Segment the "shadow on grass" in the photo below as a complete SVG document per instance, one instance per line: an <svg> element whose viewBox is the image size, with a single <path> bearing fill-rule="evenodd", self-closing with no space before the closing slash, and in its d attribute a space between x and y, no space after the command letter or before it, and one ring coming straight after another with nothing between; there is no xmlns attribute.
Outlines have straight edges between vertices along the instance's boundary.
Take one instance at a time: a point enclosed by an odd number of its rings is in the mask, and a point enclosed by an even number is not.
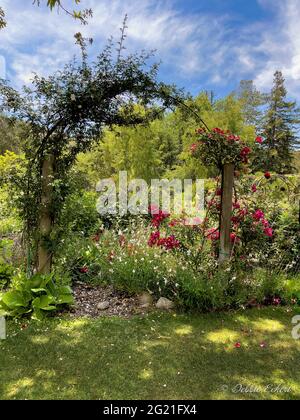
<svg viewBox="0 0 300 420"><path fill-rule="evenodd" d="M267 309L228 314L190 315L155 314L147 317L128 320L102 318L97 320L79 319L54 319L40 324L32 322L24 329L21 324L9 323L7 340L0 343L0 399L235 399L300 399L300 343L291 338L291 320L293 315L282 309L265 308ZM241 343L241 348L235 348L235 342ZM243 385L245 392L240 392L239 384Z"/></svg>

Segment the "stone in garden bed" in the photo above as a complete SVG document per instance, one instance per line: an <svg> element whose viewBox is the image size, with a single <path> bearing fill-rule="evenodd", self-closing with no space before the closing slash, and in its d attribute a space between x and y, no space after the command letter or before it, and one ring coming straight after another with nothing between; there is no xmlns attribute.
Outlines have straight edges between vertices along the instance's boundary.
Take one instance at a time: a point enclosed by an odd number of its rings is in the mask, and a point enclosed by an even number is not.
<svg viewBox="0 0 300 420"><path fill-rule="evenodd" d="M156 306L158 309L165 310L170 310L174 308L175 307L174 303L170 300L166 298L162 297L161 297L156 304Z"/></svg>
<svg viewBox="0 0 300 420"><path fill-rule="evenodd" d="M153 298L151 294L147 292L144 292L138 296L141 308L146 308L150 307L153 303Z"/></svg>

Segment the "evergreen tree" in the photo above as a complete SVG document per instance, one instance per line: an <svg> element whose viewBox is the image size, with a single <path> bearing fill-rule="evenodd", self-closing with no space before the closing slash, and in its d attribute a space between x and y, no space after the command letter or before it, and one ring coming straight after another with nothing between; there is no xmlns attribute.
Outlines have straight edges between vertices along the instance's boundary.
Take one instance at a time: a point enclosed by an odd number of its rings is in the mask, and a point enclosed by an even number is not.
<svg viewBox="0 0 300 420"><path fill-rule="evenodd" d="M262 122L262 107L266 104L268 99L267 95L262 93L257 90L252 80L242 80L238 89L236 95L241 104L242 110L244 117L245 124L255 126L258 131L261 126Z"/></svg>
<svg viewBox="0 0 300 420"><path fill-rule="evenodd" d="M299 111L296 107L296 102L287 101L287 91L285 87L285 80L281 71L276 71L274 78L274 83L269 102L269 108L266 113L263 127L262 134L265 139L265 147L266 151L262 169L266 169L280 173L285 174L293 172L293 152L298 143L298 139L296 135L296 125L299 124Z"/></svg>

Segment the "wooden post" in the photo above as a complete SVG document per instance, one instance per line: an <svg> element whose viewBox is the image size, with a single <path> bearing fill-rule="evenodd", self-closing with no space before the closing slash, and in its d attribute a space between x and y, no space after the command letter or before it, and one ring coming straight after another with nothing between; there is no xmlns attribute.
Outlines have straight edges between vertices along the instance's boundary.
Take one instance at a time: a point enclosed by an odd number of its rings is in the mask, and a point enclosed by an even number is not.
<svg viewBox="0 0 300 420"><path fill-rule="evenodd" d="M221 204L220 227L220 242L219 259L219 263L221 264L226 261L230 258L231 250L231 240L230 236L231 232L232 205L233 199L234 175L234 171L235 167L234 164L225 164L223 168L222 177L222 200Z"/></svg>
<svg viewBox="0 0 300 420"><path fill-rule="evenodd" d="M44 242L44 238L48 237L50 235L52 228L52 218L51 214L52 208L52 188L54 168L54 155L50 155L45 158L43 163L42 170L42 186L41 207L39 217L39 232L40 236L38 248L38 272L42 274L49 274L51 271L52 260L52 256Z"/></svg>

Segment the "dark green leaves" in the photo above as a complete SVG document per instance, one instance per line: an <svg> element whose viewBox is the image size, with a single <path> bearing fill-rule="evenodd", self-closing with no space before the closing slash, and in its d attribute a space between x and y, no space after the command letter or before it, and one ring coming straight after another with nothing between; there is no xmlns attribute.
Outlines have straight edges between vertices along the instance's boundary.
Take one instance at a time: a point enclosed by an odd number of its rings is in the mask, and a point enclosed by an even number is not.
<svg viewBox="0 0 300 420"><path fill-rule="evenodd" d="M8 316L19 317L26 314L32 314L33 317L37 319L41 319L49 312L55 311L62 307L62 305L71 305L74 301L71 288L67 286L58 286L52 275L47 276L37 275L33 276L31 279L27 279L25 275L18 279L16 288L0 296L0 312Z"/></svg>

